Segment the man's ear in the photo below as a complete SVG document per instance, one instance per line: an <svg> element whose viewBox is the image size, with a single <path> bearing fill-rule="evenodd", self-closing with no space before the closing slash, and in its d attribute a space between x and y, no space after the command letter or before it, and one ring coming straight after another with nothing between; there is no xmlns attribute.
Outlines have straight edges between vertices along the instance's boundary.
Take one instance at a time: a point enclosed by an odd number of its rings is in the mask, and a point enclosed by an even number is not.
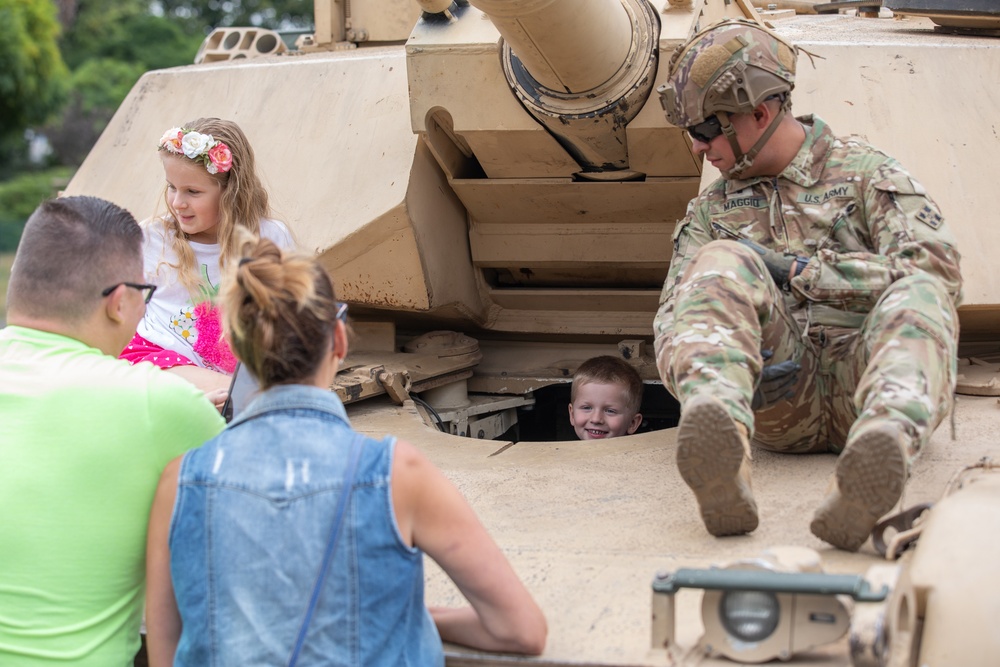
<svg viewBox="0 0 1000 667"><path fill-rule="evenodd" d="M770 111L765 103L763 102L756 107L755 107L752 113L755 123L760 127L765 127L770 119Z"/></svg>
<svg viewBox="0 0 1000 667"><path fill-rule="evenodd" d="M641 413L636 413L633 418L627 430L627 434L634 434L637 429L642 423L642 417Z"/></svg>
<svg viewBox="0 0 1000 667"><path fill-rule="evenodd" d="M752 112L753 118L758 127L762 129L768 127L773 119L776 112L769 104L766 99L756 106Z"/></svg>
<svg viewBox="0 0 1000 667"><path fill-rule="evenodd" d="M114 322L119 324L125 322L124 303L124 299L125 291L129 288L123 284L117 286L105 299L105 312L108 318Z"/></svg>

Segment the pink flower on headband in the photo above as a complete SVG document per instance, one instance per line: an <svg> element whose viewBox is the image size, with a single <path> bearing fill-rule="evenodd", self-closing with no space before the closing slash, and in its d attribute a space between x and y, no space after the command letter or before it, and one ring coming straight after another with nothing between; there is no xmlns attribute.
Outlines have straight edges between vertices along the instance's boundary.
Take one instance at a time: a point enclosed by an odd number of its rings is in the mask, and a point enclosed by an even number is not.
<svg viewBox="0 0 1000 667"><path fill-rule="evenodd" d="M183 131L179 128L172 128L165 132L159 143L161 148L173 153L182 153L182 147Z"/></svg>
<svg viewBox="0 0 1000 667"><path fill-rule="evenodd" d="M222 172L223 173L228 172L232 166L232 154L230 148L225 144L221 142L217 142L208 152L208 156L209 162L206 166L210 173Z"/></svg>
<svg viewBox="0 0 1000 667"><path fill-rule="evenodd" d="M210 174L223 173L228 172L232 167L232 153L230 148L224 143L215 139L211 134L205 134L192 130L180 128L171 128L161 138L158 145L159 150L164 150L174 154L182 155L194 161L201 162Z"/></svg>

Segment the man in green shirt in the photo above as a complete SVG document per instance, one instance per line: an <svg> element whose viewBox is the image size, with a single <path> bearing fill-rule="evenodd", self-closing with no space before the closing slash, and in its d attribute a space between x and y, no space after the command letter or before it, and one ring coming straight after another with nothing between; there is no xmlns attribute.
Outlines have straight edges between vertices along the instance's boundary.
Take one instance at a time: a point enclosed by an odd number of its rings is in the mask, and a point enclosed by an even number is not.
<svg viewBox="0 0 1000 667"><path fill-rule="evenodd" d="M147 363L134 367L115 358L131 338L154 286L142 284L142 231L130 213L106 201L90 197L71 197L44 202L28 221L15 258L8 289L8 326L0 334L0 664L117 667L131 665L140 644L139 631L143 606L146 526L157 479L168 461L219 433L225 424L211 403L195 387Z"/></svg>

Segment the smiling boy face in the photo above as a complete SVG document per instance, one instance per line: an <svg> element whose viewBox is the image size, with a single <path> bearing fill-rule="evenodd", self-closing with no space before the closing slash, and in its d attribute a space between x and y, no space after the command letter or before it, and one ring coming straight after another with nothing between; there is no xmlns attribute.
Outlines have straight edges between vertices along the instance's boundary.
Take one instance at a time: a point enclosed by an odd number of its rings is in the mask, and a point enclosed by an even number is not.
<svg viewBox="0 0 1000 667"><path fill-rule="evenodd" d="M577 390L575 400L569 404L569 417L577 436L582 440L593 440L610 438L634 433L642 421L641 415L633 412L628 408L626 392L620 385L591 382L580 385Z"/></svg>

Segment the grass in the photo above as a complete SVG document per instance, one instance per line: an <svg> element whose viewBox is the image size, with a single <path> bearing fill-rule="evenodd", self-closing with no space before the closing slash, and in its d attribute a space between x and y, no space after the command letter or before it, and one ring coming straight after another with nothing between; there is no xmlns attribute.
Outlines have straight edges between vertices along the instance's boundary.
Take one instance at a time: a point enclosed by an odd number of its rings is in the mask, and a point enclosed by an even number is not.
<svg viewBox="0 0 1000 667"><path fill-rule="evenodd" d="M14 256L13 252L7 253L0 253L0 328L6 325L6 297L7 287L11 266Z"/></svg>

